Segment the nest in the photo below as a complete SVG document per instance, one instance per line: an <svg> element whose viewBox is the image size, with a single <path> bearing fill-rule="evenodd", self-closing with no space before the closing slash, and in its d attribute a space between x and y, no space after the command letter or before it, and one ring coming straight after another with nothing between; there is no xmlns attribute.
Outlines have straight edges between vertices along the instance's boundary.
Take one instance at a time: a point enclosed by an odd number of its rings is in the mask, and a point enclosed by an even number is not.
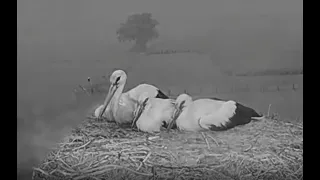
<svg viewBox="0 0 320 180"><path fill-rule="evenodd" d="M45 179L49 180L62 179L86 180L121 179L226 179L303 179L303 125L290 123L269 119L254 122L225 131L217 132L179 132L178 130L162 131L156 134L143 133L129 128L121 128L114 123L98 122L92 118L88 118L81 126L76 129L59 144L33 172L33 180Z"/></svg>

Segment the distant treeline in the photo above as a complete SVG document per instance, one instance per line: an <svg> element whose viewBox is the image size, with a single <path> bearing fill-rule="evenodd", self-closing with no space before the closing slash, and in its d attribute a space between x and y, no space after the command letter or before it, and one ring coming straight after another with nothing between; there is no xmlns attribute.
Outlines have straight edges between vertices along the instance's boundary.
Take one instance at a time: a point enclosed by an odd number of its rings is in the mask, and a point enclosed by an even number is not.
<svg viewBox="0 0 320 180"><path fill-rule="evenodd" d="M257 71L253 71L238 73L233 73L230 71L226 71L225 74L231 76L271 76L288 75L301 75L303 74L303 70L302 68L300 69L273 69Z"/></svg>
<svg viewBox="0 0 320 180"><path fill-rule="evenodd" d="M201 54L202 52L194 50L178 50L166 49L164 50L152 51L144 53L146 55L156 55L165 54L169 54L184 53L194 53Z"/></svg>
<svg viewBox="0 0 320 180"><path fill-rule="evenodd" d="M248 84L239 85L230 87L214 87L212 86L204 87L197 89L182 88L178 89L163 89L166 94L170 96L176 96L183 92L188 93L192 95L217 94L229 93L250 92L259 92L263 93L268 92L291 91L295 91L303 89L303 87L299 87L299 84L293 83L289 83L289 84L267 85L259 85L255 86ZM109 85L108 83L103 83L99 84L85 85L80 85L74 89L73 93L75 97L76 98L80 96L86 95L90 96L96 94L101 94L105 95L108 93Z"/></svg>

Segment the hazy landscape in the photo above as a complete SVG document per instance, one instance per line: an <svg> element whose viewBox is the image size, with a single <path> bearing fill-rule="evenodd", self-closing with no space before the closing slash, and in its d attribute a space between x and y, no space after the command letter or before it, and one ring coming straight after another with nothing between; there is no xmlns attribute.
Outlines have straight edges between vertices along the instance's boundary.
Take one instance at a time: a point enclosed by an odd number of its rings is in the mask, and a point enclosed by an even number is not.
<svg viewBox="0 0 320 180"><path fill-rule="evenodd" d="M103 101L103 92L89 96L82 92L73 93L79 84L87 86L87 77L92 77L93 83L109 85L101 76L108 76L114 69L125 69L128 73L127 89L144 82L154 84L174 96L186 90L194 96L212 96L237 100L253 107L259 111L266 113L271 103L271 113L278 113L283 120L302 120L303 112L303 75L263 76L227 76L228 72L233 74L278 69L303 69L302 0L273 0L265 1L243 0L193 1L189 0L161 1L134 0L130 1L98 1L72 0L68 1L18 0L17 41L18 54L17 59L17 136L17 171L21 179L29 179L31 168L45 156L49 148L53 146L74 127L81 123L94 107ZM133 44L127 43L118 43L115 34L117 28L131 13L151 12L160 23L159 28L160 38L150 43L151 51L159 51L169 49L198 51L202 53L185 53L150 55L135 54L127 52ZM292 89L294 83L297 90Z"/></svg>

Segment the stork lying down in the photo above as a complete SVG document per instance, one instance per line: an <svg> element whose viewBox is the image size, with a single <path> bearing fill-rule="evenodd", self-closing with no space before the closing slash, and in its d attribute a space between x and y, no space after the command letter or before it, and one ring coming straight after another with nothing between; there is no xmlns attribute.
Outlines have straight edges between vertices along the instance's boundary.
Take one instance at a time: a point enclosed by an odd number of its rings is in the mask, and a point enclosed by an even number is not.
<svg viewBox="0 0 320 180"><path fill-rule="evenodd" d="M216 99L200 99L193 101L191 96L184 94L180 94L176 100L176 108L174 118L168 127L168 131L174 123L175 123L180 130L193 131L209 130L216 131L226 130L234 127L239 125L243 125L248 123L252 120L260 120L264 118L264 116L260 115L253 109L245 106L239 103L232 100L228 101L215 98Z"/></svg>
<svg viewBox="0 0 320 180"><path fill-rule="evenodd" d="M119 124L125 124L132 123L134 117L133 115L137 102L139 98L142 93L146 93L146 97L155 97L165 99L169 98L160 90L156 87L152 85L146 84L141 84L132 89L125 93L122 92L126 83L127 77L126 73L122 70L115 70L110 77L110 88L103 105L99 106L95 111L95 115L99 120L103 116L107 118L112 121L114 121Z"/></svg>
<svg viewBox="0 0 320 180"><path fill-rule="evenodd" d="M134 120L132 124L132 127L136 126L140 131L151 133L160 132L160 129L162 126L165 127L171 122L173 113L174 113L175 109L175 101L171 99L164 99L148 97L148 93L143 93L139 98L138 103L139 105L135 112L135 116Z"/></svg>

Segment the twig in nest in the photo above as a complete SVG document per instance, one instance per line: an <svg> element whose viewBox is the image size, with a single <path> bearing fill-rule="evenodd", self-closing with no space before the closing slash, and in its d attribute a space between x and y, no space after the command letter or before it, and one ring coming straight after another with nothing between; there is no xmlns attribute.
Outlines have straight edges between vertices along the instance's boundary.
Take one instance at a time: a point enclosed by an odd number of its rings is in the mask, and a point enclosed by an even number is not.
<svg viewBox="0 0 320 180"><path fill-rule="evenodd" d="M173 157L175 161L177 161L177 157L170 151L168 151L168 155L169 154Z"/></svg>
<svg viewBox="0 0 320 180"><path fill-rule="evenodd" d="M70 172L75 172L69 165L60 158L58 158L57 161L59 161L67 167L61 166L59 167L61 167L65 170L69 171ZM51 172L51 174L52 174L52 173Z"/></svg>
<svg viewBox="0 0 320 180"><path fill-rule="evenodd" d="M260 177L261 177L270 171L269 170L268 168L267 171L266 169L263 173L262 171L261 173L262 169L256 177L256 180L261 179Z"/></svg>
<svg viewBox="0 0 320 180"><path fill-rule="evenodd" d="M210 148L207 138L205 136L204 132L201 132L201 134L205 140L208 148L209 150Z"/></svg>
<svg viewBox="0 0 320 180"><path fill-rule="evenodd" d="M156 174L157 176L156 170L154 166L152 166L152 170L153 176L152 175L153 180L157 179L156 178Z"/></svg>
<svg viewBox="0 0 320 180"><path fill-rule="evenodd" d="M95 140L90 140L90 141L83 145L73 149L72 151L75 151L79 149L84 148L93 142Z"/></svg>
<svg viewBox="0 0 320 180"><path fill-rule="evenodd" d="M55 169L49 173L51 174L51 175L56 172L57 172L64 175L65 176L69 176L72 174L59 170L60 169Z"/></svg>
<svg viewBox="0 0 320 180"><path fill-rule="evenodd" d="M208 136L215 142L218 147L219 145L219 143L211 136L207 134L207 136Z"/></svg>
<svg viewBox="0 0 320 180"><path fill-rule="evenodd" d="M60 148L54 156L54 158L55 158L59 157L61 150Z"/></svg>
<svg viewBox="0 0 320 180"><path fill-rule="evenodd" d="M85 151L84 149L81 153L80 160L79 158L79 163L82 163L84 161L84 157Z"/></svg>
<svg viewBox="0 0 320 180"><path fill-rule="evenodd" d="M151 153L150 151L141 163L137 169L137 172L139 170L149 157L150 157Z"/></svg>
<svg viewBox="0 0 320 180"><path fill-rule="evenodd" d="M135 165L134 166L138 165L136 163L132 158L132 156L131 158L129 155L128 160L130 160L131 164Z"/></svg>
<svg viewBox="0 0 320 180"><path fill-rule="evenodd" d="M120 160L122 153L123 152L118 152L117 156L118 154L118 160Z"/></svg>
<svg viewBox="0 0 320 180"><path fill-rule="evenodd" d="M302 165L297 169L299 170L297 170L292 174L295 175L299 172L299 171L302 167L303 169L303 165Z"/></svg>
<svg viewBox="0 0 320 180"><path fill-rule="evenodd" d="M92 176L90 177L96 180L100 180L102 179Z"/></svg>
<svg viewBox="0 0 320 180"><path fill-rule="evenodd" d="M87 174L73 178L75 180L79 180L86 177L91 176L97 175L105 173L109 170L113 170L117 168L120 169L124 169L128 171L132 172L139 175L148 176L153 176L153 174L148 173L144 173L138 172L129 168L123 166L115 165L107 165L105 166L101 166L97 168L91 170L91 172L92 172L94 173ZM113 169L105 169L109 167L113 167ZM99 169L103 169L99 171L94 171Z"/></svg>
<svg viewBox="0 0 320 180"><path fill-rule="evenodd" d="M159 138L159 136L152 136L154 137L149 137L146 139L151 140Z"/></svg>
<svg viewBox="0 0 320 180"><path fill-rule="evenodd" d="M129 142L129 144L136 143L142 143L146 141L147 140L141 140L139 141L129 141L121 142L113 144L109 144L111 145L109 147L107 143L105 146L105 148L109 148L124 144L128 144Z"/></svg>
<svg viewBox="0 0 320 180"><path fill-rule="evenodd" d="M252 149L253 146L250 144L250 145L246 150L245 148L244 152L248 152L251 148Z"/></svg>
<svg viewBox="0 0 320 180"><path fill-rule="evenodd" d="M33 168L34 171L37 171L47 176L50 176L48 173L39 168Z"/></svg>

